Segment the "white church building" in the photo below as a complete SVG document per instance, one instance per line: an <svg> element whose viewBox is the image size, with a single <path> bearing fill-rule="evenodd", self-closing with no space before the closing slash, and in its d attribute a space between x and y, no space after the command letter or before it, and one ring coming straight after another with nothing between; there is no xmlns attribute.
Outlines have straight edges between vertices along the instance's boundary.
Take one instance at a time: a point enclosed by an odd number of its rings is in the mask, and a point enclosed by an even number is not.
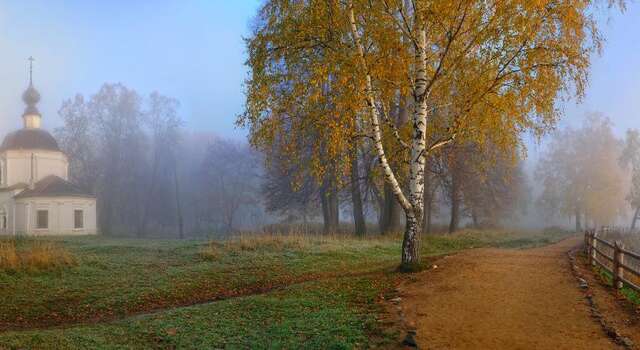
<svg viewBox="0 0 640 350"><path fill-rule="evenodd" d="M23 128L7 135L0 147L0 234L21 235L81 235L97 233L96 214L96 197L70 182L68 172L69 164L67 156L62 152L53 136L41 127L41 115L36 106L41 96L34 87L30 76L30 83L22 98L27 105L23 116Z"/></svg>

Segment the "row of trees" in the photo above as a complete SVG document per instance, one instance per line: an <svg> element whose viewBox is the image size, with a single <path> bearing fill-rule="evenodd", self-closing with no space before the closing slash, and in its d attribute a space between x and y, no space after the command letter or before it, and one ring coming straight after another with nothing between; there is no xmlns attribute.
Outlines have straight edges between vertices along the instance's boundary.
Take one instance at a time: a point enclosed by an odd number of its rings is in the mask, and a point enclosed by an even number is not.
<svg viewBox="0 0 640 350"><path fill-rule="evenodd" d="M368 232L398 232L403 222L401 207L389 185L379 177L376 156L362 145L352 148L355 153L348 174L340 176L336 170L320 182L304 165L292 161L283 150L270 152L270 162L263 168L263 157L243 143L222 139L213 135L188 133L182 127L178 101L155 92L145 97L121 84L105 84L97 93L89 97L78 95L64 102L59 111L65 125L56 130L56 136L71 159L70 174L75 182L97 194L101 230L106 235L179 236L231 232L244 229L257 229L266 224L281 221L311 225L320 218L323 222L325 232L338 232L340 220L354 222L356 234L364 235ZM492 154L470 143L464 146L452 145L429 157L426 177L424 231L431 232L433 215L450 212L449 229L452 233L465 221L475 226L495 226L512 215L528 191L520 162L498 153Z"/></svg>
<svg viewBox="0 0 640 350"><path fill-rule="evenodd" d="M309 223L319 216L324 224L324 231L331 233L339 230L340 214L351 214L342 218L343 222L353 222L355 234L364 235L369 231L383 234L402 230L402 209L391 189L379 176L375 157L361 149L354 147L355 154L348 174L337 175L333 173L320 180L302 169L300 163L287 162L286 154L273 152L262 184L262 194L267 211L290 222ZM448 232L454 232L463 225L471 225L475 227L496 227L526 211L530 191L521 161L499 153L491 153L472 144L462 146L452 145L429 157L426 166L424 199L425 211L422 228L426 234L434 230L434 215L438 215L438 221L441 227L444 217L448 217ZM370 224L377 222L375 228Z"/></svg>
<svg viewBox="0 0 640 350"><path fill-rule="evenodd" d="M106 84L88 99L80 95L64 102L59 112L65 124L55 132L71 160L71 176L75 182L98 194L100 226L104 234L183 236L231 232L244 229L255 230L269 223L282 221L310 225L321 218L325 232L338 232L340 222L353 222L356 234L393 232L400 230L403 223L402 208L390 185L379 175L378 156L364 143L353 144L347 173L341 172L337 166L320 179L312 172L313 150L308 147L302 163L291 159L283 143L275 143L267 155L269 161L264 168L264 157L244 143L221 139L212 135L188 133L183 130L178 101L155 92L144 98L134 91L120 84ZM507 153L469 141L452 143L427 156L425 165L423 233L433 231L435 215L440 227L447 221L449 233L464 225L496 227L521 214L535 215L535 208L527 208L535 191L537 207L547 222L566 217L574 217L576 229L616 222L632 207L631 227L635 229L640 202L640 132L629 129L624 140L617 139L607 118L591 113L580 128L567 128L553 133L535 171L536 182L529 184L519 156L521 152ZM389 117L395 123L401 124L402 109L395 105ZM400 171L406 171L401 163L393 166Z"/></svg>
<svg viewBox="0 0 640 350"><path fill-rule="evenodd" d="M178 113L179 101L155 92L146 97L121 84L104 84L96 94L88 98L78 95L64 102L59 113L65 125L56 130L56 135L70 159L70 175L76 183L97 194L99 226L102 232L107 235L166 236L179 236L225 232L257 225L264 215L255 193L259 191L260 157L245 144L221 139L212 135L188 134L182 128L183 121Z"/></svg>
<svg viewBox="0 0 640 350"><path fill-rule="evenodd" d="M584 123L579 129L567 128L554 134L538 164L535 176L540 179L542 187L537 203L547 218L572 217L575 221L575 229L579 231L586 227L595 227L619 223L621 218L627 217L628 208L632 209L631 229L635 230L640 204L640 135L637 130L628 130L625 139L620 139L615 135L610 121L601 115L594 113L586 116Z"/></svg>

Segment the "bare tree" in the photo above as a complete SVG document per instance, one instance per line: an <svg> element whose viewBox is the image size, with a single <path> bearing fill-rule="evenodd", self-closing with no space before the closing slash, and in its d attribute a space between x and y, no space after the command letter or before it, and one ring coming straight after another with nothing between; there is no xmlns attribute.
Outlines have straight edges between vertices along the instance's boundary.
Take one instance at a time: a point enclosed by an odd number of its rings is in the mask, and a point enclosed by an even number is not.
<svg viewBox="0 0 640 350"><path fill-rule="evenodd" d="M177 148L179 141L179 131L182 121L177 112L179 101L162 95L154 91L149 97L147 108L143 114L145 123L150 130L151 148L151 170L148 181L148 186L145 193L146 197L145 204L142 209L142 215L138 229L137 236L144 236L146 232L150 210L160 211L155 217L166 217L170 209L168 204L174 202L168 200L170 189L178 187L177 179ZM176 206L179 207L178 196L176 195ZM164 201L159 200L158 196L163 197ZM176 216L182 216L178 211Z"/></svg>
<svg viewBox="0 0 640 350"><path fill-rule="evenodd" d="M202 170L207 203L211 216L218 221L226 232L232 232L238 228L239 220L238 213L243 209L259 206L259 198L255 195L259 190L260 169L257 165L261 161L258 155L249 148L246 144L218 139L211 143L205 157Z"/></svg>

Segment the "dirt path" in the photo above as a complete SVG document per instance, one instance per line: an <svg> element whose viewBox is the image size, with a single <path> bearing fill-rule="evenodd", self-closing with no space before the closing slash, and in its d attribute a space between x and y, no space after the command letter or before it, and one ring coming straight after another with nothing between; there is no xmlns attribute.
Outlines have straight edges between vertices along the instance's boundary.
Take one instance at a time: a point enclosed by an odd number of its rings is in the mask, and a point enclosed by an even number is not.
<svg viewBox="0 0 640 350"><path fill-rule="evenodd" d="M572 274L566 253L580 243L580 238L572 238L549 246L527 250L481 249L467 251L439 260L437 268L421 273L416 281L401 287L402 305L408 323L416 328L418 342L421 349L618 349L591 318L589 310Z"/></svg>

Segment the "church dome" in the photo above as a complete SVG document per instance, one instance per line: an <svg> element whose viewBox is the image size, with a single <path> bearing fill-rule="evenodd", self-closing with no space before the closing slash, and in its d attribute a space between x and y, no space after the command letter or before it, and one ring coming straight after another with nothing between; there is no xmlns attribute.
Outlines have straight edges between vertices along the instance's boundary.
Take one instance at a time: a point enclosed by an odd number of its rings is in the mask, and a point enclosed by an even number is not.
<svg viewBox="0 0 640 350"><path fill-rule="evenodd" d="M34 149L41 150L60 151L58 144L54 137L48 132L42 129L33 129L25 128L11 133L5 137L4 141L0 147L0 151L13 150L19 150Z"/></svg>
<svg viewBox="0 0 640 350"><path fill-rule="evenodd" d="M30 84L30 85L24 92L22 96L23 101L28 105L34 105L38 103L40 99L40 95L38 91Z"/></svg>

